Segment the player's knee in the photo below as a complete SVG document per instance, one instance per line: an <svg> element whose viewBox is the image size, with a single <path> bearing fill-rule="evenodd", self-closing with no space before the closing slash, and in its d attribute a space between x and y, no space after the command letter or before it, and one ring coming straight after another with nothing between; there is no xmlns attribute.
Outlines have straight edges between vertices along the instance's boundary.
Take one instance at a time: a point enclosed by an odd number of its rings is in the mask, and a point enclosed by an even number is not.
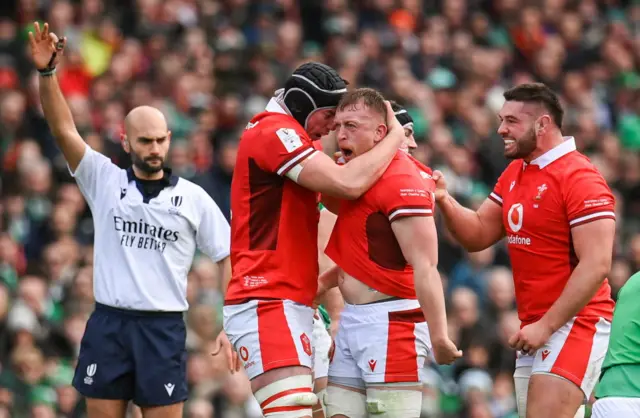
<svg viewBox="0 0 640 418"><path fill-rule="evenodd" d="M387 384L382 387L367 387L367 398L366 402L368 414L384 418L404 417L409 418L417 418L421 416L422 396L422 391L415 388L410 388L405 384Z"/></svg>
<svg viewBox="0 0 640 418"><path fill-rule="evenodd" d="M526 418L526 412L527 398L529 382L532 370L532 367L528 366L516 368L514 375L514 383L516 395L517 408L518 414L520 418Z"/></svg>
<svg viewBox="0 0 640 418"><path fill-rule="evenodd" d="M278 380L258 390L254 395L260 406L265 417L292 418L297 418L303 416L312 416L312 408L318 403L318 396L312 391L313 383L310 375L300 375L298 376L293 376Z"/></svg>
<svg viewBox="0 0 640 418"><path fill-rule="evenodd" d="M355 391L329 384L324 395L324 399L323 400L326 406L326 413L327 418L342 415L351 418L367 418L366 405L366 398L365 394Z"/></svg>

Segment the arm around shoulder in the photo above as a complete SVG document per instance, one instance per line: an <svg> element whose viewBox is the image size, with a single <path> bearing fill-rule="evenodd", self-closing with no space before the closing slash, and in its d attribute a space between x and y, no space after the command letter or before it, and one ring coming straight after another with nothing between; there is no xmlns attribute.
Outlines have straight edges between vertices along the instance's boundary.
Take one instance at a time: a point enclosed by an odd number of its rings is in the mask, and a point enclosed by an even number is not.
<svg viewBox="0 0 640 418"><path fill-rule="evenodd" d="M363 193L362 188L361 181L351 181L347 172L347 167L338 165L326 154L319 152L314 152L311 156L299 164L298 170L292 170L286 175L299 184L308 189L334 197L352 200L357 198Z"/></svg>

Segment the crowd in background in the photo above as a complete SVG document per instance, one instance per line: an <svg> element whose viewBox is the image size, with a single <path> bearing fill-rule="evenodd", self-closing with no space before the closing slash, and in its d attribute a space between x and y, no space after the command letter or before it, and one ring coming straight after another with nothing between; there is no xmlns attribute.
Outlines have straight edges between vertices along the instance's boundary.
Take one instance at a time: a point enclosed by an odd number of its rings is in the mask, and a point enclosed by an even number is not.
<svg viewBox="0 0 640 418"><path fill-rule="evenodd" d="M84 417L83 404L70 384L78 348L92 304L92 215L69 173L43 117L38 96L38 76L30 62L26 40L33 21L48 21L53 31L68 38L66 57L57 74L78 128L86 142L124 168L130 163L120 143L124 115L132 108L146 103L163 110L173 134L168 164L179 175L203 186L228 217L230 185L240 133L252 115L259 112L295 67L306 60L320 61L335 67L352 87L371 86L407 107L415 122L416 158L445 173L451 191L465 206L478 206L508 163L503 156L503 142L495 131L504 89L533 80L545 82L560 94L566 113L563 128L599 168L617 196L618 234L610 279L614 295L630 274L640 268L640 72L640 2L617 0L14 0L0 3L0 417ZM455 366L429 368L425 381L424 417L510 418L515 408L512 379L515 355L505 342L519 325L505 244L470 255L460 248L440 224L440 267L445 286L451 334L465 355ZM191 418L261 416L250 399L249 385L244 374L229 375L210 357L211 343L221 328L222 293L214 265L207 258L198 258L189 274L188 379L191 395L184 414Z"/></svg>

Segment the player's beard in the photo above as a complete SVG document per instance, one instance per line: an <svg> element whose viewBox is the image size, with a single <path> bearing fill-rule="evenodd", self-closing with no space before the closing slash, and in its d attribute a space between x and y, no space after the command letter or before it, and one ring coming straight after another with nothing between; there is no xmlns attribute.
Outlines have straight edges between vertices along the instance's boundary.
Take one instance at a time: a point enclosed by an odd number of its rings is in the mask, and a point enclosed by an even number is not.
<svg viewBox="0 0 640 418"><path fill-rule="evenodd" d="M147 174L154 174L160 171L164 168L164 160L160 157L152 157L142 158L131 149L130 153L133 165L135 166L143 172ZM150 161L151 162L155 160L159 160L160 164L156 166L150 165Z"/></svg>
<svg viewBox="0 0 640 418"><path fill-rule="evenodd" d="M537 145L537 139L533 125L529 130L528 130L519 138L515 140L515 150L512 152L507 152L505 148L505 157L511 159L521 159L526 157L530 154L536 149Z"/></svg>

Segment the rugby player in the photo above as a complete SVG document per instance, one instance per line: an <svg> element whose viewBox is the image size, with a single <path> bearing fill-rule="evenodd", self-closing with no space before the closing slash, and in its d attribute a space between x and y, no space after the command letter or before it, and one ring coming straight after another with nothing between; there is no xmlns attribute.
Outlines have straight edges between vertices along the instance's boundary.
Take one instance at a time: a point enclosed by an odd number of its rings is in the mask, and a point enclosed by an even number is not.
<svg viewBox="0 0 640 418"><path fill-rule="evenodd" d="M613 317L611 333L607 354L603 363L601 376L595 391L596 400L592 410L592 418L633 418L640 417L640 322L640 305L636 299L640 293L640 273L635 273L625 284L619 292Z"/></svg>
<svg viewBox="0 0 640 418"><path fill-rule="evenodd" d="M436 200L449 230L468 251L479 251L487 248L506 236L513 272L517 305L521 328L509 341L517 351L516 370L514 375L519 415L525 417L551 416L555 418L570 418L584 415L584 402L588 400L597 381L607 348L614 305L606 277L611 266L615 228L614 197L602 176L586 157L577 151L574 137L563 137L561 130L563 110L556 95L545 84L521 84L504 93L505 102L499 113L500 123L498 132L504 140L506 157L513 160L500 177L493 191L477 211L464 208L447 193L445 180L440 172L433 172L437 185Z"/></svg>
<svg viewBox="0 0 640 418"><path fill-rule="evenodd" d="M318 284L318 221L317 192L349 199L357 199L382 175L403 139L404 131L390 111L388 139L358 160L338 167L331 158L313 148L312 141L329 133L334 125L335 108L346 91L346 82L329 66L311 62L299 66L267 106L266 111L255 116L248 124L240 141L231 190L231 257L233 273L225 298L224 315L224 329L243 361L255 395L266 417L310 417L318 399L312 390L312 349L311 344L314 310L312 306Z"/></svg>
<svg viewBox="0 0 640 418"><path fill-rule="evenodd" d="M132 167L127 170L120 169L107 158L89 147L79 135L55 75L57 65L67 40L61 40L44 24L42 31L37 21L29 37L33 61L40 74L39 83L40 98L45 117L74 177L92 212L95 232L94 249L94 291L96 306L86 325L72 386L87 398L88 417L124 418L129 400L140 406L144 417L182 417L183 404L187 397L184 313L188 308L186 296L187 276L197 247L217 262L226 276L230 275L230 227L216 204L199 186L175 176L164 165L171 136L161 111L150 107L137 107L126 116L122 147L131 155Z"/></svg>
<svg viewBox="0 0 640 418"><path fill-rule="evenodd" d="M318 409L314 409L314 418L323 418L326 414L326 406L323 401L328 381L329 353L332 343L329 331L335 336L340 313L345 304L338 287L325 290L321 296L322 300L318 300L319 305L314 320L313 341L314 363L313 371L314 377L314 392L318 395L319 401ZM319 203L320 216L318 236L319 270L321 274L336 265L325 253L326 246L336 221L336 215ZM396 102L390 101L392 109L398 121L404 130L405 138L400 148L409 154L417 147L413 133L413 120L406 110ZM323 141L335 141L335 131L323 138ZM322 150L322 141L314 141L314 145L318 150ZM334 154L335 159L342 157L339 151ZM423 166L420 168L427 170L431 173L430 169ZM327 308L322 304L326 304Z"/></svg>
<svg viewBox="0 0 640 418"><path fill-rule="evenodd" d="M392 108L397 119L404 129L405 137L406 138L403 142L400 149L410 154L417 148L417 144L415 140L414 133L414 122L411 116L406 109L396 102L395 101L391 101Z"/></svg>
<svg viewBox="0 0 640 418"><path fill-rule="evenodd" d="M327 391L327 411L329 417L364 418L371 414L387 417L419 418L422 395L419 373L431 349L431 340L436 361L446 365L462 355L448 337L442 285L437 268L437 239L435 225L432 217L434 201L425 179L413 160L404 151L398 150L393 160L380 180L358 200L340 202L337 220L325 253L338 265L320 276L319 294L338 285L347 305L342 313L329 368L329 385ZM340 151L347 165L386 142L388 112L383 97L376 90L364 88L347 93L342 99L336 114L337 138Z"/></svg>

